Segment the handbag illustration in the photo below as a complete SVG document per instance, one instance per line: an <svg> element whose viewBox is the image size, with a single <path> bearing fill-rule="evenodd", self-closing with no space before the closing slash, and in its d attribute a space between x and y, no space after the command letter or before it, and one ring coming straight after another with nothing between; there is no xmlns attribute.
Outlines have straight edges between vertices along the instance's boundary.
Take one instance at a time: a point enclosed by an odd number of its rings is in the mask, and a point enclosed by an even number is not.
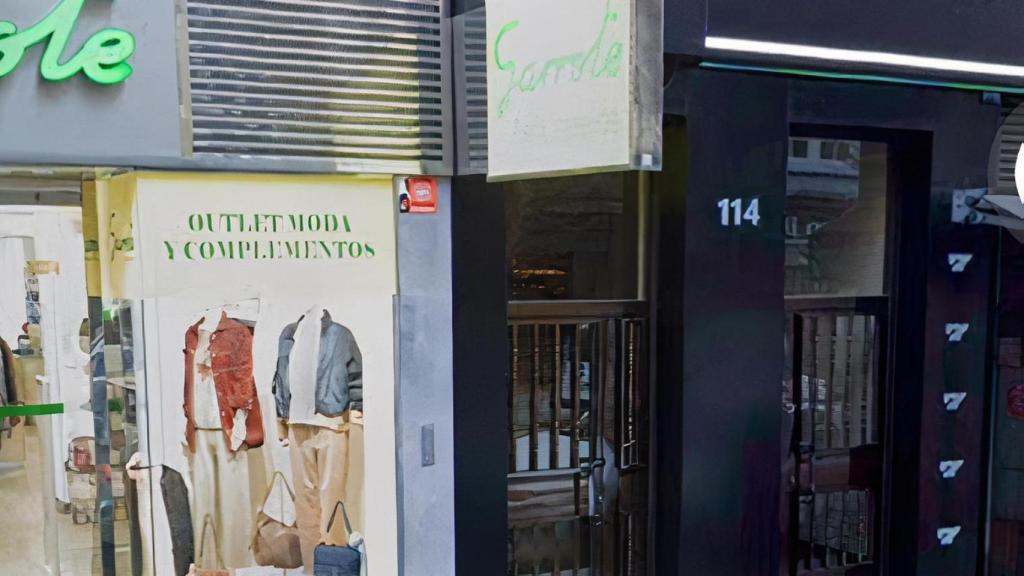
<svg viewBox="0 0 1024 576"><path fill-rule="evenodd" d="M276 482L279 477L294 504L295 494L282 473L278 470L273 476L256 519L250 546L257 564L261 566L269 566L285 569L301 568L303 564L300 545L300 541L297 528L294 524L288 525L266 514L267 501L270 497ZM282 511L284 502L284 496L282 492Z"/></svg>
<svg viewBox="0 0 1024 576"><path fill-rule="evenodd" d="M200 545L198 555L195 563L191 565L187 576L231 576L231 571L226 569L210 569L200 568L196 565L202 565L204 557L206 538L205 540L207 526L214 528L212 519L211 515L207 514L204 519L199 538ZM213 535L215 552L217 561L219 566L225 566L220 553L219 546L215 529Z"/></svg>
<svg viewBox="0 0 1024 576"><path fill-rule="evenodd" d="M335 507L328 523L327 532L329 534L333 526L339 508L341 509L349 542L347 546L336 546L323 543L317 546L314 552L314 576L366 576L365 544L362 535L357 532L353 532L344 502L339 501Z"/></svg>

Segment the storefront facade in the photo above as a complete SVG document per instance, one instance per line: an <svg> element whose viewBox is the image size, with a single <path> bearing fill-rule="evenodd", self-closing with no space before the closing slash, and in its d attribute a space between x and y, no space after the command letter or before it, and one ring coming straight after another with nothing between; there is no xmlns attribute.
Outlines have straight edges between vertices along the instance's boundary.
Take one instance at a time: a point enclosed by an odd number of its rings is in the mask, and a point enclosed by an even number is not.
<svg viewBox="0 0 1024 576"><path fill-rule="evenodd" d="M676 447L659 458L678 480L659 490L683 511L658 534L666 562L677 561L668 543L680 538L680 560L715 573L772 572L799 573L828 566L880 570L884 573L974 573L984 549L984 492L978 489L987 473L985 416L998 230L949 223L954 190L988 186L989 149L999 124L1000 110L970 93L692 70L684 73L689 160L686 194L676 207L684 221L681 253L662 249L664 266L682 266L682 344L694 352L676 359L684 371L678 400L684 427L681 439L671 420L659 424L659 450ZM766 227L723 225L718 204L724 198L757 199ZM969 266L955 272L949 260L956 254L971 254ZM954 324L980 330L970 337L947 332ZM674 291L662 276L663 306ZM664 345L680 327L665 326ZM718 547L735 551L727 561ZM705 485L705 474L722 481ZM781 355L779 334L787 334ZM690 481L705 487L688 491ZM827 550L841 540L838 553Z"/></svg>
<svg viewBox="0 0 1024 576"><path fill-rule="evenodd" d="M675 77L666 84L666 124L676 124L676 162L667 128L665 169L652 186L659 209L658 508L679 512L660 515L656 528L658 573L676 573L671 565L705 574L1016 574L1001 569L991 558L1007 553L994 538L990 466L999 465L990 447L999 394L992 383L1000 294L997 285L1001 246L1011 237L999 228L955 221L953 205L966 189L996 190L1005 99L1019 85L1010 66L1003 75L983 75L1003 39L990 28L973 57L946 43L928 46L923 38L945 38L944 27L956 25L960 38L970 26L1008 16L982 11L961 31L963 20L916 19L913 7L794 7L795 16L784 20L716 1L684 14L682 2L666 5L666 42ZM921 37L905 34L910 28L928 30Z"/></svg>
<svg viewBox="0 0 1024 576"><path fill-rule="evenodd" d="M457 103L458 173L455 183L455 452L473 455L456 464L456 564L460 572L526 574L585 568L609 574L1016 574L1013 444L1017 335L1005 324L1014 288L1007 243L1017 241L997 226L965 223L953 208L967 195L1012 193L1013 129L1002 129L1021 84L1003 31L1018 15L985 10L963 30L962 19L920 18L921 7L798 7L796 20L747 11L745 4L664 3L664 94L660 172L572 175L549 180L489 173L480 91L487 15L474 2L454 9L456 93L470 95ZM641 359L635 373L614 358L607 398L609 442L600 482L587 461L573 462L573 442L548 442L570 423L572 385L593 372L579 345L579 326L611 319L641 325L637 347L617 341L618 327L598 337ZM531 516L530 499L552 494L524 483L534 477L550 480L567 469L584 499L575 509ZM966 35L978 40L964 53L924 39ZM632 446L642 446L643 491L623 479L636 470ZM586 258L599 252L603 287L592 283ZM617 177L640 192L611 194ZM650 433L630 436L631 424Z"/></svg>
<svg viewBox="0 0 1024 576"><path fill-rule="evenodd" d="M25 33L3 41L0 83L0 237L6 277L0 336L14 348L26 323L26 352L12 357L19 373L41 376L44 387L14 385L31 406L36 430L0 448L0 462L23 463L37 445L44 513L21 574L48 565L100 574L184 574L192 563L270 573L308 558L315 534L284 531L295 545L268 557L248 547L266 526L307 527L314 499L322 519L330 500L363 492L349 512L365 542L370 574L530 574L572 570L604 574L1016 574L1018 527L1014 438L1019 409L1016 241L997 227L953 221L957 199L984 189L1006 191L1005 119L1020 84L1005 26L1015 15L984 13L972 53L953 54L902 33L913 25L939 38L960 27L938 19L911 22L924 7L799 12L799 25L719 3L664 2L664 47L632 44L637 61L665 61L659 73L616 58L612 12L628 5L635 22L654 22L653 2L612 2L578 15L580 48L549 55L591 64L593 86L545 84L520 75L539 57L514 35L555 23L508 14L489 23L481 2L349 3L328 8L291 2L189 1L141 6L63 0L50 13L19 0L0 13ZM309 313L326 329L351 334L345 364L345 417L318 427L348 437L323 446L324 463L349 475L316 498L298 487L311 479L301 421L292 426L291 350ZM208 317L221 318L248 347L251 376L225 422L197 409L197 394L222 407L197 358L213 352ZM536 119L561 131L516 142L529 98L582 93L603 102L639 70L663 89L636 94L638 105L606 110L591 124L544 109ZM35 22L52 26L66 59L103 29L119 38L106 69L62 67L40 46L18 53ZM493 59L513 81L495 90L486 77ZM218 513L237 518L244 538L225 533ZM201 481L216 474L249 491ZM505 127L494 125L495 108L505 109ZM141 469L122 477L135 453Z"/></svg>
<svg viewBox="0 0 1024 576"><path fill-rule="evenodd" d="M24 510L26 534L3 553L17 573L176 574L227 568L253 574L312 573L315 549L323 541L379 574L451 572L452 522L450 201L451 154L447 89L448 49L442 3L429 1L405 8L360 1L328 9L269 2L255 11L247 2L175 2L142 7L72 0L41 8L32 1L5 6L0 19L13 23L12 34L0 40L0 137L0 196L5 278L3 339L12 349L3 371L13 376L4 416L35 419L13 427L0 459L29 476L6 481L5 493ZM338 501L346 502L345 513L329 521ZM430 342L419 337L425 322L433 327Z"/></svg>
<svg viewBox="0 0 1024 576"><path fill-rule="evenodd" d="M567 2L555 8L533 2L457 3L453 7L453 78L456 110L457 177L454 182L455 381L456 572L471 574L597 573L602 574L648 573L651 566L650 375L647 364L651 356L650 173L661 167L661 10L655 3L623 0L605 3Z"/></svg>

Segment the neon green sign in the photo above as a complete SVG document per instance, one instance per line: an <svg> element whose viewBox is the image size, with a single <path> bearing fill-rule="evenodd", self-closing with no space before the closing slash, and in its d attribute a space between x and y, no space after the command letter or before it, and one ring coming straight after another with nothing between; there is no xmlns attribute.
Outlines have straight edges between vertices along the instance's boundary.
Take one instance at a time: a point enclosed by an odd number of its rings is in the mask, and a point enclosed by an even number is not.
<svg viewBox="0 0 1024 576"><path fill-rule="evenodd" d="M65 81L80 72L93 82L104 85L116 84L125 81L133 72L133 68L127 61L135 51L136 45L134 35L124 30L113 28L102 29L91 36L77 52L63 64L61 60L86 0L62 0L49 14L36 24L22 31L12 22L0 20L0 79L18 67L29 47L46 42L46 47L40 62L40 72L43 78L49 81Z"/></svg>

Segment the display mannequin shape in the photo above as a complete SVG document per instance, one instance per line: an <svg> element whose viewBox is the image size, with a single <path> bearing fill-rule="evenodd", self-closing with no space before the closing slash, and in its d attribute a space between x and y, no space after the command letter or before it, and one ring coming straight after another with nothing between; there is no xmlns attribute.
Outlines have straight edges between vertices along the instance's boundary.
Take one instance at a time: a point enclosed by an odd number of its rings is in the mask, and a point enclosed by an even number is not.
<svg viewBox="0 0 1024 576"><path fill-rule="evenodd" d="M262 445L263 435L259 403L252 373L252 331L242 320L254 323L255 316L248 307L236 306L207 310L199 321L190 327L186 336L186 389L185 393L186 441L191 466L192 484L192 517L195 538L196 564L201 568L241 568L253 565L248 537L253 515L250 493L248 450Z"/></svg>
<svg viewBox="0 0 1024 576"><path fill-rule="evenodd" d="M307 310L296 323L286 326L280 337L277 371L274 380L274 392L277 405L280 441L289 448L296 498L296 514L305 571L312 575L314 550L318 544L345 545L349 539L341 521L328 530L330 515L338 501L344 501L354 516L361 518L361 494L349 493L350 477L363 474L362 468L352 469L351 434L354 421L362 422L362 357L354 337L347 328L333 321L329 312L318 305Z"/></svg>

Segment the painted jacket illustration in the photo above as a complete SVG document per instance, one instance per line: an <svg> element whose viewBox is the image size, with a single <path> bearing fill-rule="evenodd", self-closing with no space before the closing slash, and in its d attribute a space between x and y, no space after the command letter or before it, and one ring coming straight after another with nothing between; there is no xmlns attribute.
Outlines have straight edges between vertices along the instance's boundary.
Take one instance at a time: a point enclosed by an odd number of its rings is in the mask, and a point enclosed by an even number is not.
<svg viewBox="0 0 1024 576"><path fill-rule="evenodd" d="M324 310L321 322L315 392L315 412L324 416L332 417L340 415L348 409L362 411L362 357L357 342L349 329L333 321L328 311ZM287 420L290 414L291 394L289 383L289 366L291 353L295 343L295 335L301 319L285 327L280 337L277 364L273 387L278 417Z"/></svg>
<svg viewBox="0 0 1024 576"><path fill-rule="evenodd" d="M254 378L252 353L253 335L248 327L222 313L220 321L210 338L211 367L223 431L230 447L236 410L246 410L246 430L244 446L255 448L263 445L264 437L261 412ZM194 404L195 397L193 368L199 337L199 328L206 319L201 319L186 332L184 409L186 420L186 439L190 453L195 453L195 432L196 428Z"/></svg>

